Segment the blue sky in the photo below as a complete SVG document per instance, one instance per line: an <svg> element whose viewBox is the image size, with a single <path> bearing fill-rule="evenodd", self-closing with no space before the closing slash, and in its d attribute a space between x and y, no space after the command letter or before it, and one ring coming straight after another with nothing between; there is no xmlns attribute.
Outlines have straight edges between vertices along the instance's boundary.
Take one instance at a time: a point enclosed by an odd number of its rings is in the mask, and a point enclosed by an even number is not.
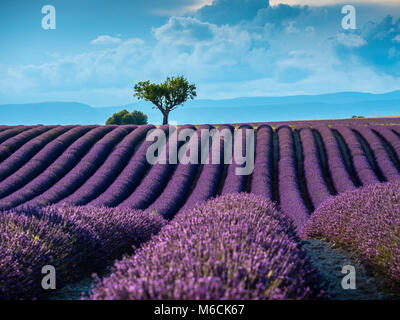
<svg viewBox="0 0 400 320"><path fill-rule="evenodd" d="M353 91L381 93L400 89L400 2L396 0L355 0L347 2L328 0L270 0L186 0L108 1L102 0L0 0L0 104L52 101L76 101L95 106L121 105L134 102L132 86L138 81L148 80L159 82L168 76L182 74L197 85L199 98L218 99L251 96L278 96ZM341 10L344 4L353 4L357 11L357 30L344 30L341 26L342 15ZM49 4L56 8L56 30L43 30L41 26L42 17L41 8Z"/></svg>

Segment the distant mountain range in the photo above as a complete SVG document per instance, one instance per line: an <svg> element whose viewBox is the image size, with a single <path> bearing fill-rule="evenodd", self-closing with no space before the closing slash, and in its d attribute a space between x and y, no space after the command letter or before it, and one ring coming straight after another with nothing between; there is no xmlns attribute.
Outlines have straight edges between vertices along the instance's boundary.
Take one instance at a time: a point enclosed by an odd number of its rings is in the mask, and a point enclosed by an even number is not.
<svg viewBox="0 0 400 320"><path fill-rule="evenodd" d="M249 97L219 100L195 100L189 101L170 114L170 121L174 120L180 123L202 124L207 123L233 123L274 121L349 118L355 115L369 117L379 117L400 115L400 91L381 94L376 94L353 92L348 92L318 95L306 95L279 97ZM0 105L0 124L14 125L51 124L104 124L107 118L114 113L124 109L131 111L135 109L145 112L149 117L149 123L160 124L162 121L161 113L157 110L152 109L152 104L148 102L137 102L121 106L96 108L88 105L75 102L45 102L41 103Z"/></svg>

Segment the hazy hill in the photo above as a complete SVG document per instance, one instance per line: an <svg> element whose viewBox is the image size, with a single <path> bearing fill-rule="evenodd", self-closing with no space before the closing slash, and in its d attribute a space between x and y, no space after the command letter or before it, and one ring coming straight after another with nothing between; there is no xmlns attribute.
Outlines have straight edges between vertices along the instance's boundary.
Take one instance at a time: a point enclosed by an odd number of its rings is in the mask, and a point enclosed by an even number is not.
<svg viewBox="0 0 400 320"><path fill-rule="evenodd" d="M381 94L375 94L351 92L319 95L312 95L277 97L253 97L219 100L196 100L190 101L170 114L170 120L175 120L179 123L190 123L195 124L208 123L247 122L291 120L347 118L357 114L369 117L400 115L400 90L391 93ZM104 124L106 119L114 113L125 108L129 110L138 109L149 115L149 122L157 124L161 122L161 113L151 108L151 103L145 102L137 102L122 106L95 108L84 104L73 102L44 102L44 103L0 105L0 124L14 125L21 124Z"/></svg>

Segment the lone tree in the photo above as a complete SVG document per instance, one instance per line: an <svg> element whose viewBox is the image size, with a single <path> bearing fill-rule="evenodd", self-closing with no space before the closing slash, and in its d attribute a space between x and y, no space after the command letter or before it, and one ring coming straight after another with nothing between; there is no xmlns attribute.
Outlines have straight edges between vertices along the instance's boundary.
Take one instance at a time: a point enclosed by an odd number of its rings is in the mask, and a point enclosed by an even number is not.
<svg viewBox="0 0 400 320"><path fill-rule="evenodd" d="M138 125L142 125L147 124L148 119L147 115L140 111L134 110L134 111L130 113L125 109L117 113L114 113L111 117L107 119L106 124L107 125L115 124L118 125L134 124Z"/></svg>
<svg viewBox="0 0 400 320"><path fill-rule="evenodd" d="M168 124L168 117L170 112L189 99L193 99L197 96L195 84L190 84L183 76L168 78L162 84L154 84L147 81L137 83L134 87L135 93L134 95L139 99L152 102L154 105L153 109L158 108L163 115L163 124Z"/></svg>

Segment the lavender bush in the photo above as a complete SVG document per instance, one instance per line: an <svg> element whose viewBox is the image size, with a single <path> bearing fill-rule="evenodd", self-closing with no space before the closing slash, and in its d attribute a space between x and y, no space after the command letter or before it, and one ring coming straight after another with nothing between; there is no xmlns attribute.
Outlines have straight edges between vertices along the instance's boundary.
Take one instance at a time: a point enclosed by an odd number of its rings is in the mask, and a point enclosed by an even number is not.
<svg viewBox="0 0 400 320"><path fill-rule="evenodd" d="M302 234L304 238L322 237L348 249L376 269L398 283L400 279L400 183L382 183L368 186L341 194L328 200L315 211L305 226Z"/></svg>
<svg viewBox="0 0 400 320"><path fill-rule="evenodd" d="M113 259L118 258L124 253L132 252L133 246L138 246L160 230L165 222L160 216L153 213L126 209L115 209L100 207L49 206L41 209L35 208L19 212L0 212L0 295L8 299L30 299L44 294L41 288L41 268L45 265L53 265L56 269L58 287L80 278L104 267Z"/></svg>
<svg viewBox="0 0 400 320"><path fill-rule="evenodd" d="M246 194L229 194L212 200L180 214L156 236L130 257L126 257L115 264L112 274L99 283L92 293L91 299L308 299L321 297L323 293L318 284L318 274L306 258L305 253L297 244L294 229L289 220L277 210L273 203L258 196Z"/></svg>

